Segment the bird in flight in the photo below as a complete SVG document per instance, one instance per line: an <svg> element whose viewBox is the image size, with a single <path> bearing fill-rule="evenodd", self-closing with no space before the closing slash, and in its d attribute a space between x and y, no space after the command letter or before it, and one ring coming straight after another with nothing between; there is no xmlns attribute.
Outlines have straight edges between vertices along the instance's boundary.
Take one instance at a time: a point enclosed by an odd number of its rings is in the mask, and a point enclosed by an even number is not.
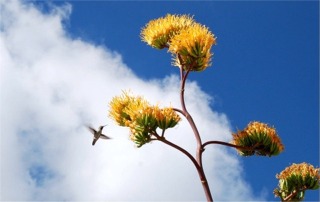
<svg viewBox="0 0 320 202"><path fill-rule="evenodd" d="M92 145L95 145L96 142L99 138L104 139L111 139L111 138L103 134L102 133L103 128L107 125L103 125L105 126L100 126L98 131L97 131L93 128L89 126L87 126L89 130L90 130L93 135L93 140Z"/></svg>

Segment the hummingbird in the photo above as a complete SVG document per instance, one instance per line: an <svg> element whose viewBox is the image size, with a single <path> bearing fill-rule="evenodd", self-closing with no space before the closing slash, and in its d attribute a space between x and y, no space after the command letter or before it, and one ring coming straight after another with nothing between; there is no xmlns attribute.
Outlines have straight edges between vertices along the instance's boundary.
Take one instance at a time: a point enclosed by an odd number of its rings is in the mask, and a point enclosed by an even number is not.
<svg viewBox="0 0 320 202"><path fill-rule="evenodd" d="M99 138L104 139L111 139L111 138L103 134L102 133L103 128L107 125L103 125L105 126L100 126L98 131L97 131L91 127L89 126L87 126L89 130L90 130L93 135L93 140L92 145L95 145L96 142Z"/></svg>

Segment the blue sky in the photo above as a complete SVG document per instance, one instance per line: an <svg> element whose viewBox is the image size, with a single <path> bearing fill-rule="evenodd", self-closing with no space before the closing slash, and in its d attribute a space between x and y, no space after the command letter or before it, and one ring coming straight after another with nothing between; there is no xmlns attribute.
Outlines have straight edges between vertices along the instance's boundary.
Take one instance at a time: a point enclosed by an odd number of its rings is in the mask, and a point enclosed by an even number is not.
<svg viewBox="0 0 320 202"><path fill-rule="evenodd" d="M215 167L215 162L208 162L212 159L217 160L214 151L231 161L230 182L237 181L240 176L243 187L247 183L251 190L239 198L226 197L218 193L220 184L215 184L213 175L210 186L212 190L217 190L218 200L275 200L272 191L277 185L276 174L292 163L307 162L319 167L319 3L315 1L274 1L270 2L240 1L163 2L135 1L72 1L68 2L54 1L50 4L38 0L33 5L28 2L23 4L31 6L34 10L11 4L7 5L1 20L1 38L5 48L0 51L9 58L2 61L1 105L10 109L17 109L11 118L1 124L1 134L7 132L17 139L9 140L22 150L11 159L21 159L26 151L32 154L27 163L12 163L23 177L24 169L28 170L29 176L23 186L34 191L32 195L25 194L25 198L16 198L9 194L3 199L42 200L103 200L103 195L109 200L118 199L110 192L111 198L101 190L100 196L70 194L81 190L76 189L63 193L57 192L52 184L59 182L66 186L74 181L65 176L63 165L57 166L56 161L46 157L53 153L65 154L65 162L69 162L75 152L72 148L80 148L91 141L84 135L74 143L57 147L53 142L59 142L44 135L35 136L44 133L55 135L56 130L59 137L64 137L66 131L86 132L80 125L85 121L91 121L94 126L107 120L106 111L108 98L120 93L124 87L140 94L146 93L147 98L155 102L171 103L170 97L162 97L160 92L170 96L173 92L164 90L163 84L176 82L167 79L174 75L178 75L178 69L170 65L171 57L169 53L153 49L142 42L139 36L141 29L149 20L164 16L168 13L193 15L196 21L207 26L217 36L217 45L213 47L213 66L202 72L191 74L190 111L197 113L195 120L207 120L210 125L211 115L218 132L222 133L221 140L229 141L226 131L242 129L251 121L256 120L275 126L285 146L285 151L277 157L238 157L232 149L206 151L204 165L208 163L207 172L223 174L227 162ZM163 145L151 145L145 150L130 150L133 145L129 143L120 143L115 140L117 148L112 148L112 143L98 142L99 147L82 149L89 152L83 154L90 158L98 152L124 151L123 144L130 147L129 152L139 163L125 159L126 154L120 153L121 158L109 157L106 164L90 159L91 163L107 170L122 170L124 165L129 169L145 165L144 169L153 168L151 163L158 163L155 159L146 162L142 159L146 152L167 148ZM144 197L132 194L132 198L120 198L124 200L186 200L190 198L180 198L178 188L174 187L173 193L164 192L167 196ZM24 25L32 22L32 18L39 20L38 24L48 25L48 33L32 32ZM110 121L110 133L119 134L125 142L128 131L120 129ZM12 86L8 76L21 76L29 82ZM315 201L319 200L319 191L306 191L306 200ZM49 114L41 114L53 107L57 116L49 122L43 121ZM78 64L80 69L60 70L58 65ZM88 97L99 96L91 103L86 96L74 91L89 91L93 88L97 89L89 93ZM146 180L146 184L153 182L172 183L150 174L153 180ZM189 200L203 200L201 187L196 188L195 197ZM3 158L9 147L2 147L1 152L2 159L1 165L10 165ZM12 100L29 97L32 104L28 105ZM103 184L116 194L121 184L113 185ZM144 85L152 85L160 95L150 94L150 90ZM9 124L22 122L22 126L9 130ZM209 133L215 130L204 124L203 133ZM12 34L24 30L30 38ZM41 186L51 186L50 191L51 195L42 190ZM10 71L8 67L18 67L22 68L21 72ZM71 81L69 74L75 71L75 81ZM82 80L82 72L93 80ZM94 183L101 184L98 178L93 172ZM171 165L170 169L181 168L182 164ZM52 96L59 101L57 105L51 103ZM6 170L10 170L8 166L2 169L2 176L6 175ZM15 142L23 137L28 144ZM120 172L128 180L123 183L135 179ZM76 174L82 177L89 174L84 171ZM1 109L1 117L5 117L7 110ZM2 135L1 146L8 142ZM20 113L27 113L25 120L20 117ZM74 120L72 126L64 124L70 120ZM168 176L175 175L164 168L163 173L168 172ZM195 175L195 183L198 177L191 171L184 174ZM68 112L62 118L59 110ZM0 184L9 185L3 177ZM104 144L113 149L104 151ZM182 182L191 183L181 175ZM82 169L81 158L76 163ZM63 58L64 48L70 47ZM102 66L106 64L112 64L109 69ZM54 42L62 45L57 48L50 48L55 47ZM47 98L43 96L48 92L52 92ZM40 99L40 106L33 104ZM178 130L188 126L181 124ZM39 179L34 173L39 170ZM34 46L38 52L28 48ZM214 138L219 140L220 136L216 134ZM109 164L117 164L109 169ZM49 63L56 67L45 66ZM12 92L21 92L19 96ZM114 72L113 68L119 68ZM108 78L110 83L104 80ZM223 180L217 182L229 182Z"/></svg>

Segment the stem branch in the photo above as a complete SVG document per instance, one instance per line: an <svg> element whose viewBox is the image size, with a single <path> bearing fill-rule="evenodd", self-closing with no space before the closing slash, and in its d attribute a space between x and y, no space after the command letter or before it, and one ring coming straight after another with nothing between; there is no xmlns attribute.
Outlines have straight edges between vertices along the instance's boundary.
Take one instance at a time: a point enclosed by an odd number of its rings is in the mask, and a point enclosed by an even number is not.
<svg viewBox="0 0 320 202"><path fill-rule="evenodd" d="M204 152L205 145L206 146L210 144L218 144L230 147L232 147L243 150L247 150L250 151L255 149L254 147L252 148L253 147L248 148L250 147L245 147L236 145L229 143L221 141L209 141L205 142L202 146Z"/></svg>
<svg viewBox="0 0 320 202"><path fill-rule="evenodd" d="M197 162L193 156L187 151L181 147L171 142L164 138L166 137L162 136L157 135L159 134L154 133L151 134L153 135L157 138L156 140L160 141L180 151L184 154L190 159L197 169L198 171L199 166Z"/></svg>
<svg viewBox="0 0 320 202"><path fill-rule="evenodd" d="M299 192L304 191L308 188L304 187L300 189L298 190L299 191L295 190L285 198L281 201L289 201L290 200L298 194Z"/></svg>

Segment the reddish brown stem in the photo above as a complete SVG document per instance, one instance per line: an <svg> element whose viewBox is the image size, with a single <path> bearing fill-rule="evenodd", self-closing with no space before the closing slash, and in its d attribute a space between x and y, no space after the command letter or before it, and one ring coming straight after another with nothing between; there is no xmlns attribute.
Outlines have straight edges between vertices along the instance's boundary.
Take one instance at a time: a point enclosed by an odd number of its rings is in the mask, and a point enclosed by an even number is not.
<svg viewBox="0 0 320 202"><path fill-rule="evenodd" d="M181 84L180 89L180 100L182 108L182 110L180 110L174 109L184 115L189 123L192 129L195 136L197 142L196 159L197 164L196 168L198 172L203 188L204 189L207 201L213 201L213 200L209 186L203 169L202 160L202 154L203 150L201 138L198 130L194 122L192 117L187 110L186 106L185 105L184 93L186 80L191 68L186 68L189 70L185 71L184 66L182 62L182 60L179 54L178 53L178 58L180 61L181 66L180 69Z"/></svg>
<svg viewBox="0 0 320 202"><path fill-rule="evenodd" d="M155 132L151 134L157 138L151 140L157 140L162 142L180 151L188 157L192 162L196 168L199 176L206 195L208 201L213 201L211 195L207 180L206 179L203 169L198 163L194 157L187 151L179 146L165 139L165 137L161 136L160 136Z"/></svg>
<svg viewBox="0 0 320 202"><path fill-rule="evenodd" d="M187 151L181 147L165 139L165 137L163 136L158 135L156 132L152 133L152 135L153 135L157 138L156 140L160 141L180 151L188 157L192 162L197 169L199 168L199 166L197 162L193 156Z"/></svg>
<svg viewBox="0 0 320 202"><path fill-rule="evenodd" d="M185 116L184 112L181 110L176 108L172 108L173 110L178 112L182 114L184 116Z"/></svg>
<svg viewBox="0 0 320 202"><path fill-rule="evenodd" d="M297 191L295 190L285 198L281 201L289 201L300 192L303 191L308 190L306 189L308 188L305 187L301 188L301 189Z"/></svg>
<svg viewBox="0 0 320 202"><path fill-rule="evenodd" d="M206 146L210 144L218 144L226 146L232 147L243 150L247 150L250 151L255 149L255 147L246 147L240 146L225 142L221 141L207 141L209 142L205 142L202 146L203 152L205 148L205 146Z"/></svg>

